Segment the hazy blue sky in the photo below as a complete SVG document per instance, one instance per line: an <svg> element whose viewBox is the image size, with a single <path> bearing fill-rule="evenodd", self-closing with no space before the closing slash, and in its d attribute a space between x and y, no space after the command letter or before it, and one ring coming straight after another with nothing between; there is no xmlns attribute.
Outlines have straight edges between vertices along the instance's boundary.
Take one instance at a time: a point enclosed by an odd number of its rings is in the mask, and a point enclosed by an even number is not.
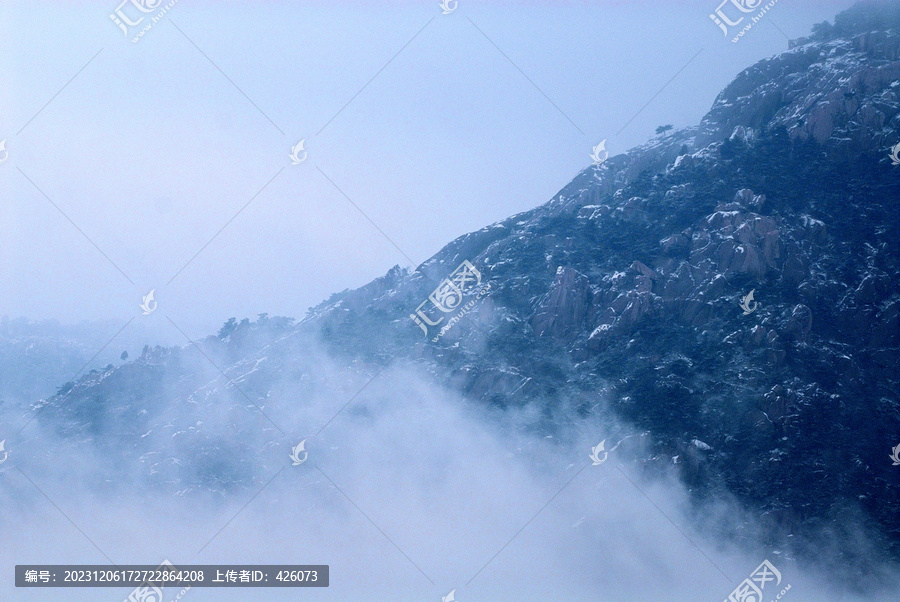
<svg viewBox="0 0 900 602"><path fill-rule="evenodd" d="M265 313L298 316L333 292L362 285L396 265L419 264L457 236L545 202L590 162L590 148L605 137L611 156L649 139L659 124L691 125L707 111L719 91L744 67L787 48L786 36L796 38L853 2L781 0L737 45L730 42L707 16L719 6L716 0L665 2L479 2L460 0L455 11L444 16L437 0L413 2L179 2L135 44L108 18L119 2L3 2L0 9L0 133L9 155L0 166L0 314L62 320L138 318L162 340L178 340L165 314L196 337L214 331L224 319ZM140 296L155 288L160 312L140 317ZM304 138L308 160L291 166L289 151ZM401 250L396 249L336 188L340 188ZM129 3L121 9L133 19L141 14Z"/></svg>

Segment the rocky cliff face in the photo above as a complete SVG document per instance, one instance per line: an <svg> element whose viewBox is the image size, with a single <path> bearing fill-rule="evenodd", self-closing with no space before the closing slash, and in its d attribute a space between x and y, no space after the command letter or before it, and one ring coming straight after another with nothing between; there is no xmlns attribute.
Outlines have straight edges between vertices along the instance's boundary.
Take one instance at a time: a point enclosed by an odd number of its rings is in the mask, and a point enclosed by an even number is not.
<svg viewBox="0 0 900 602"><path fill-rule="evenodd" d="M314 309L298 324L246 323L199 344L228 374L204 398L214 397L236 378L248 396L269 401L287 392L273 385L287 374L316 375L300 341L315 341L359 373L372 373L400 357L418 363L443 383L482 403L500 406L567 405L582 416L609 411L648 436L651 452L640 460L649 475L675 471L701 501L727 492L765 520L774 545L853 515L872 528L891 555L900 555L900 471L887 456L900 441L900 211L900 166L891 165L888 148L900 142L900 23L895 10L859 6L781 54L744 71L721 93L703 122L586 169L547 204L455 240L411 274L397 268L362 289L340 293ZM100 403L128 407L120 387L146 385L148 396L193 395L208 383L177 359L191 350L152 350L129 365L87 378L48 403L59 410L45 416L97 431L107 428L77 409ZM459 278L464 259L476 269L478 278ZM158 393L163 371L170 384Z"/></svg>

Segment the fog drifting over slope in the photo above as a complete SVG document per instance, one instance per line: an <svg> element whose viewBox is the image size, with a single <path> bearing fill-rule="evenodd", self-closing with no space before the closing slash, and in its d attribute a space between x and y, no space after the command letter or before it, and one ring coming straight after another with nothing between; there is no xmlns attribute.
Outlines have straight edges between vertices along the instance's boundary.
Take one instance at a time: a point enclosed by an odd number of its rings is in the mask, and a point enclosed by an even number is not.
<svg viewBox="0 0 900 602"><path fill-rule="evenodd" d="M235 391L227 403L214 394L206 408L200 396L173 399L146 437L151 443L138 463L134 451L110 444L116 437L100 431L62 439L46 427L59 421L51 407L38 425L29 427L2 467L0 528L7 544L0 549L3 564L330 564L331 587L317 591L192 589L181 598L190 600L438 600L454 588L456 600L722 600L767 557L781 572L791 599L894 599L890 594L851 597L819 572L761 547L739 551L712 531L714 525L752 535L752 521L725 502L697 513L690 511L685 489L673 479L644 479L636 461L643 452L640 435L601 419L603 401L595 408L600 413L576 420L561 407L553 417L532 408L487 411L467 404L409 366L391 365L366 386L372 372L355 377L318 353L314 388L297 381L295 397L271 398L262 410L286 431L284 437ZM0 576L3 599L42 600L65 594L68 600L125 600L130 589L14 590L10 570ZM191 474L219 470L224 484L184 491ZM588 454L602 438L608 451L627 434L634 435L594 466ZM290 449L305 437L309 459L299 466L291 466ZM318 436L313 436L357 390L361 393ZM167 588L165 600L175 598L178 588Z"/></svg>

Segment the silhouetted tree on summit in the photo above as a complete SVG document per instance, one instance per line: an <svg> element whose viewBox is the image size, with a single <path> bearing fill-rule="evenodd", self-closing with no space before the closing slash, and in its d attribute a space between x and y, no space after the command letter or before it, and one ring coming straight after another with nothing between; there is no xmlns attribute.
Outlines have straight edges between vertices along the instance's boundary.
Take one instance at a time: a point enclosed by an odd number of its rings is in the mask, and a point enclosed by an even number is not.
<svg viewBox="0 0 900 602"><path fill-rule="evenodd" d="M219 339L223 340L229 336L235 329L237 327L236 318L232 317L221 327L217 335Z"/></svg>

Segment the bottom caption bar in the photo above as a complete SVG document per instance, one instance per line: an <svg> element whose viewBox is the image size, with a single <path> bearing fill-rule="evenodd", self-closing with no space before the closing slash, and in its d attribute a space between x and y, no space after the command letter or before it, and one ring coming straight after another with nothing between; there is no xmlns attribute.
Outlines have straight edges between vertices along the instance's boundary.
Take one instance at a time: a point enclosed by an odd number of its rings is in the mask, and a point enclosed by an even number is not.
<svg viewBox="0 0 900 602"><path fill-rule="evenodd" d="M15 587L143 587L149 590L165 587L329 587L329 565L181 565L177 567L165 560L161 565L124 565L120 566L100 565L15 565Z"/></svg>

